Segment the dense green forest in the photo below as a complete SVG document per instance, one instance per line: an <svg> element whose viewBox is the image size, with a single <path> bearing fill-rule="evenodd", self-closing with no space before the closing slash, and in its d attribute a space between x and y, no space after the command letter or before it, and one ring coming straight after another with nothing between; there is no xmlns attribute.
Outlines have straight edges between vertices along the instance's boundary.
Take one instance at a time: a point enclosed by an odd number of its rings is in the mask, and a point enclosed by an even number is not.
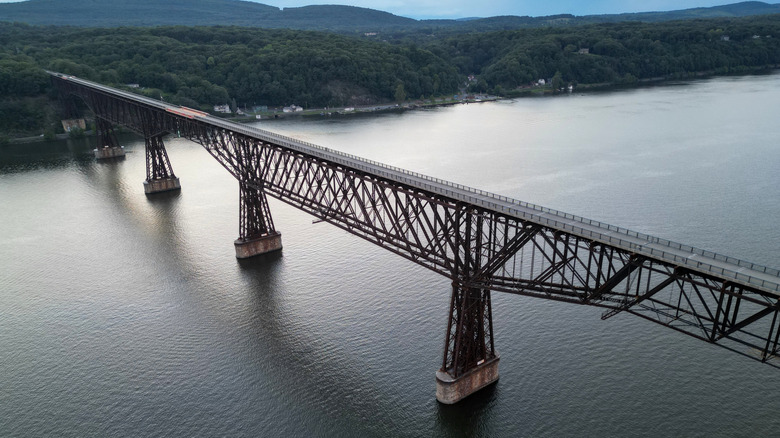
<svg viewBox="0 0 780 438"><path fill-rule="evenodd" d="M457 67L460 73L472 72L480 77L480 90L503 94L539 78L558 78L562 83L585 84L614 83L630 83L644 79L685 77L696 73L727 74L753 70L757 67L780 65L780 14L762 17L676 21L663 23L642 23L630 22L594 25L571 28L530 29L455 36L429 44L428 48Z"/></svg>
<svg viewBox="0 0 780 438"><path fill-rule="evenodd" d="M728 74L780 66L780 14L759 17L678 21L651 24L635 22L458 34L437 37L412 35L398 41L388 42L319 32L232 27L85 28L45 27L0 23L0 135L12 136L55 129L58 116L52 103L55 97L43 67L112 85L139 84L141 93L193 107L208 108L212 105L235 101L239 106L296 104L309 107L360 105L457 93L466 83L467 75L477 75L469 89L510 96L540 78L551 79L556 88L568 84L630 83L648 79L683 77L699 73Z"/></svg>
<svg viewBox="0 0 780 438"><path fill-rule="evenodd" d="M395 100L400 90L411 98L457 91L459 75L455 67L425 49L412 45L394 45L325 33L228 27L189 28L185 27L91 29L0 24L0 95L6 97L0 107L0 130L11 133L34 130L35 124L10 121L14 105L31 106L27 100L46 92L50 82L41 69L46 68L113 85L140 84L144 94L188 106L208 109L210 105L228 103L235 99L238 105L262 105L277 106L293 104L310 107L365 104Z"/></svg>

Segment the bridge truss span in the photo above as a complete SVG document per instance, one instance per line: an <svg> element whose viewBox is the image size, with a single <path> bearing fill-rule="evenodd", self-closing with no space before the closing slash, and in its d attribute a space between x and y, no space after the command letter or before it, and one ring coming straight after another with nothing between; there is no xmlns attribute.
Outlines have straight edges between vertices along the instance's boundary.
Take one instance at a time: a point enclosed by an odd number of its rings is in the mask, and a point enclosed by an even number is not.
<svg viewBox="0 0 780 438"><path fill-rule="evenodd" d="M239 181L241 200L239 241L277 235L265 195L271 196L431 270L450 279L452 288L441 368L437 376L442 393L436 395L442 402L453 402L497 379L498 354L494 345L491 292L501 292L604 308L602 320L626 312L767 363L777 354L780 337L780 271L676 243L366 160L263 130L222 120L196 110L179 107L53 72L53 80L61 90L82 97L98 117L122 125L149 138L160 138L165 133L174 133L200 144Z"/></svg>

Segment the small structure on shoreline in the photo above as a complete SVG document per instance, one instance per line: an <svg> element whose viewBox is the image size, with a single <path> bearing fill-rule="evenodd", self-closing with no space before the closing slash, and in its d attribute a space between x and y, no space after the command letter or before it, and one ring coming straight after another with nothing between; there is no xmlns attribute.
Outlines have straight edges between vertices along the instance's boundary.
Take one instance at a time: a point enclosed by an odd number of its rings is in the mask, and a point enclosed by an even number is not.
<svg viewBox="0 0 780 438"><path fill-rule="evenodd" d="M283 112L285 113L298 112L302 112L303 110L303 108L294 104L290 106L288 106L283 108Z"/></svg>
<svg viewBox="0 0 780 438"><path fill-rule="evenodd" d="M83 131L87 130L86 129L86 124L84 118L78 119L69 119L61 121L63 128L66 133L70 133L73 129L77 128Z"/></svg>
<svg viewBox="0 0 780 438"><path fill-rule="evenodd" d="M214 105L213 109L214 109L215 112L222 113L231 114L232 112L229 105L227 104L224 104L220 105Z"/></svg>

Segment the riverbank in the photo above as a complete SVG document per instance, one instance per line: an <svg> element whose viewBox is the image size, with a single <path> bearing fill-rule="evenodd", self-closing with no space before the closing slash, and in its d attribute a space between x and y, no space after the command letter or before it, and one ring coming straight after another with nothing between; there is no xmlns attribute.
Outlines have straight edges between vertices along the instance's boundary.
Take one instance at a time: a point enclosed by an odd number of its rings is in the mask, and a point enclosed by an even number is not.
<svg viewBox="0 0 780 438"><path fill-rule="evenodd" d="M275 109L253 113L248 113L238 116L230 116L225 118L232 121L245 122L293 117L320 116L334 116L395 111L402 111L426 108L441 107L462 104L486 102L500 100L506 97L483 94L468 94L464 95L456 95L451 98L435 98L412 101L399 104L380 104L360 106L320 108L312 108L286 112L281 109Z"/></svg>
<svg viewBox="0 0 780 438"><path fill-rule="evenodd" d="M331 116L388 111L399 111L448 106L463 104L487 102L517 98L551 96L575 92L596 92L628 90L661 85L675 81L680 81L729 76L737 76L771 74L780 71L780 65L770 65L756 68L744 68L727 72L718 70L670 75L670 76L639 79L629 78L622 81L588 84L578 84L569 86L556 90L550 84L515 89L498 96L486 94L462 94L449 98L434 98L398 104L371 105L359 107L325 108L306 109L295 112L285 112L281 110L271 110L257 113L251 116L227 117L228 120L243 122L301 116Z"/></svg>
<svg viewBox="0 0 780 438"><path fill-rule="evenodd" d="M37 143L43 141L51 140L51 141L68 139L70 135L66 133L56 134L52 137L46 138L44 134L33 136L13 138L8 139L7 144L18 144ZM92 136L94 132L90 131L85 131L82 136Z"/></svg>
<svg viewBox="0 0 780 438"><path fill-rule="evenodd" d="M772 64L759 67L745 67L728 70L711 70L699 72L679 73L666 76L639 79L631 77L618 81L588 84L575 84L572 90L555 90L550 86L524 87L506 92L503 98L512 98L542 96L546 96L566 93L568 91L575 91L579 92L621 90L635 89L644 87L662 85L669 82L712 78L719 77L757 75L772 74L780 71L780 64Z"/></svg>
<svg viewBox="0 0 780 438"><path fill-rule="evenodd" d="M461 98L435 98L397 104L385 104L350 107L326 108L314 108L291 112L285 112L280 109L235 116L221 117L227 120L242 123L247 123L293 117L332 116L338 116L396 111L405 111L424 108L428 108L494 101L504 99L504 97L479 94L481 95L468 95ZM64 140L72 137L67 133L61 133L47 139L43 134L31 136L7 138L4 142L0 142L0 147L4 144L13 145L33 143L49 140ZM91 137L95 135L92 130L82 132L82 136Z"/></svg>
<svg viewBox="0 0 780 438"><path fill-rule="evenodd" d="M591 84L578 84L557 91L549 85L521 88L509 91L500 96L485 94L469 94L463 93L449 97L442 97L418 100L395 104L390 103L349 107L312 108L286 112L280 108L256 112L249 112L236 116L217 115L227 120L244 123L293 117L307 117L338 116L382 112L401 111L494 101L527 97L538 97L551 96L576 92L580 93L629 90L657 86L672 82L730 76L760 75L777 73L780 69L780 65L770 65L756 68L744 68L728 71L714 70L672 75L660 77ZM47 139L43 134L0 139L0 146L7 144L20 144L40 142ZM61 133L47 140L62 140L69 138L69 134ZM94 136L93 131L84 131L83 136Z"/></svg>

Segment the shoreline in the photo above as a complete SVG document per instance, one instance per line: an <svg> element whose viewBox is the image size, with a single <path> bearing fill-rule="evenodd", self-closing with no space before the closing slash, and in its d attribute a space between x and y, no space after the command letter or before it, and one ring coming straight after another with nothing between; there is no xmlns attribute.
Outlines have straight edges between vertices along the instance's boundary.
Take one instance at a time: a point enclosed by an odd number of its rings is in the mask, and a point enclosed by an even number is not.
<svg viewBox="0 0 780 438"><path fill-rule="evenodd" d="M346 116L358 114L365 114L383 112L404 111L427 108L450 106L461 104L489 102L507 99L507 97L497 96L480 93L478 94L470 94L462 98L455 99L438 97L429 99L412 101L399 104L391 104L387 103L350 107L324 108L313 108L295 112L285 112L278 110L260 112L256 114L262 117L258 118L253 115L246 115L227 117L222 117L226 120L242 122L267 121L295 117L326 116Z"/></svg>
<svg viewBox="0 0 780 438"><path fill-rule="evenodd" d="M417 100L400 104L378 104L355 107L325 108L314 108L301 111L284 113L280 110L266 111L257 113L262 117L258 119L253 115L227 117L223 119L243 123L262 121L269 121L291 117L338 116L384 112L401 111L450 106L461 104L491 102L521 98L564 96L576 92L581 93L632 90L647 87L661 86L679 81L686 81L724 77L734 77L755 75L772 74L780 72L780 65L768 65L735 72L719 72L715 70L700 72L670 75L671 76L639 79L629 82L614 82L590 84L581 84L574 87L572 91L553 90L551 86L539 87L531 87L512 90L501 97L485 93L461 94L455 96L464 96L457 98L448 98L438 97L422 100Z"/></svg>
<svg viewBox="0 0 780 438"><path fill-rule="evenodd" d="M676 81L685 81L723 77L734 77L780 73L780 65L768 65L763 67L748 69L744 71L722 73L717 71L710 71L671 75L667 77L644 78L629 82L615 82L577 85L570 91L553 90L551 86L521 88L509 91L502 96L491 95L486 93L458 94L451 98L437 97L400 103L387 103L350 107L326 108L314 108L291 112L283 112L282 110L264 111L253 114L223 117L217 114L212 114L225 120L241 123L268 121L293 117L342 116L422 109L477 103L492 102L522 98L563 96L576 92L580 93L631 90L641 88L659 86ZM0 146L24 144L52 140L64 140L71 137L68 133L55 134L53 139L45 139L43 134L7 138L5 142L0 142ZM95 136L93 131L85 131L82 136L89 137Z"/></svg>
<svg viewBox="0 0 780 438"><path fill-rule="evenodd" d="M46 141L56 141L65 140L71 137L68 133L63 133L61 134L55 134L53 138L48 139L42 134L36 136L32 136L9 138L7 144L11 145L14 144L24 144L41 142ZM93 136L93 131L85 131L83 134L84 137L89 137Z"/></svg>

